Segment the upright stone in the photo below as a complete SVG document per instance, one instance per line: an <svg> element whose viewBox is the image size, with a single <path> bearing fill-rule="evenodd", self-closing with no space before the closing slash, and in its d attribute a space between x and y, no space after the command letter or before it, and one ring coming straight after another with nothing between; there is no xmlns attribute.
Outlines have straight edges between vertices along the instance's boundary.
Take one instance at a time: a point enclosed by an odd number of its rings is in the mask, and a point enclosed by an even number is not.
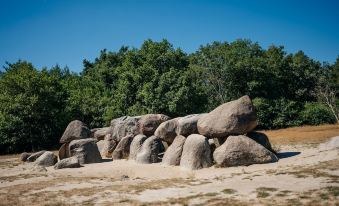
<svg viewBox="0 0 339 206"><path fill-rule="evenodd" d="M102 159L97 146L96 144L96 140L91 138L87 138L87 139L74 140L71 142L70 143L69 147L71 156L76 156L79 160L80 164L98 163L102 162Z"/></svg>
<svg viewBox="0 0 339 206"><path fill-rule="evenodd" d="M130 146L130 152L129 159L134 160L136 160L136 157L139 152L140 152L142 145L147 138L145 135L140 134L134 137Z"/></svg>
<svg viewBox="0 0 339 206"><path fill-rule="evenodd" d="M104 139L103 148L101 152L101 155L104 157L111 158L112 156L112 154L114 150L118 144L117 140L114 138L113 137L111 134L107 134Z"/></svg>
<svg viewBox="0 0 339 206"><path fill-rule="evenodd" d="M183 150L180 163L180 166L184 168L193 170L210 167L212 164L212 160L210 154L210 148L209 143L207 138L201 135L195 134L191 134L193 135L188 136L184 144Z"/></svg>
<svg viewBox="0 0 339 206"><path fill-rule="evenodd" d="M156 163L161 161L161 159L159 157L160 154L164 152L164 147L159 137L154 136L150 136L152 137L147 138L144 142L139 153L138 153L136 158L136 162L145 164Z"/></svg>
<svg viewBox="0 0 339 206"><path fill-rule="evenodd" d="M113 160L126 159L128 158L130 151L130 146L133 139L133 136L131 135L126 135L128 136L123 137L116 147L114 151L113 152L112 156Z"/></svg>
<svg viewBox="0 0 339 206"><path fill-rule="evenodd" d="M60 160L70 157L69 144L70 143L63 143L58 152L58 155Z"/></svg>
<svg viewBox="0 0 339 206"><path fill-rule="evenodd" d="M186 137L180 135L176 137L175 138L173 142L168 148L165 153L162 160L162 163L166 165L179 165L181 157L184 144L186 140Z"/></svg>

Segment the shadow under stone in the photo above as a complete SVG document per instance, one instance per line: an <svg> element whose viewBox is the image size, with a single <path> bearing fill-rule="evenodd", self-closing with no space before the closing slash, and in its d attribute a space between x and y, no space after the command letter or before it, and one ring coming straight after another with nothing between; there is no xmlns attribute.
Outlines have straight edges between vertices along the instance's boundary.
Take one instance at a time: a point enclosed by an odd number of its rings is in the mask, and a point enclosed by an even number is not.
<svg viewBox="0 0 339 206"><path fill-rule="evenodd" d="M102 159L102 162L112 162L114 160L110 159Z"/></svg>
<svg viewBox="0 0 339 206"><path fill-rule="evenodd" d="M277 154L277 157L280 159L292 157L300 154L302 152L281 152Z"/></svg>

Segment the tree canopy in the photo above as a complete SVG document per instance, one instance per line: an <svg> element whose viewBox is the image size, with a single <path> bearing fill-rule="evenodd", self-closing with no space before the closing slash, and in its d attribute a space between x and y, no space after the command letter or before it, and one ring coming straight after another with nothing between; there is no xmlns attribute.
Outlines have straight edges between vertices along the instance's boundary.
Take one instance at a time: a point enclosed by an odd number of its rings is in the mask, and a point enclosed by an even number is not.
<svg viewBox="0 0 339 206"><path fill-rule="evenodd" d="M301 51L291 54L287 53L282 46L271 46L264 50L260 45L249 40L237 40L233 42L215 42L202 46L195 53L187 54L164 39L158 43L147 39L140 48L121 47L118 51L102 50L94 61L83 60L83 71L79 74L73 73L67 68L62 69L58 66L49 69L45 68L37 69L30 62L22 61L8 64L0 75L0 148L3 153L26 151L57 146L57 142L68 122L75 119L85 122L92 128L108 125L111 119L126 115L140 115L150 113L161 113L174 117L195 113L208 112L222 103L247 95L251 97L257 109L259 124L258 128L278 128L308 124L334 123L335 119L332 111L317 94L321 86L336 91L334 108L338 106L339 64L339 56L334 64L321 63L308 57Z"/></svg>

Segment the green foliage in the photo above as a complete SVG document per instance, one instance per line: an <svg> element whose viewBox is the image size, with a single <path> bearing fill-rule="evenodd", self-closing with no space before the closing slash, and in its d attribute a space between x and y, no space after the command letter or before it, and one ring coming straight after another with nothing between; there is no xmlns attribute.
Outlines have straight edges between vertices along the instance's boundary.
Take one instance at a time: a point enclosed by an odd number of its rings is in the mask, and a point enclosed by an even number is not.
<svg viewBox="0 0 339 206"><path fill-rule="evenodd" d="M5 72L1 75L0 82L0 116L0 147L2 153L23 151L24 150L35 150L50 145L55 144L59 138L63 128L68 120L63 118L63 111L59 109L64 107L66 99L60 82L60 76L63 72L55 68L49 71L45 69L38 71L29 63L20 61L14 64L9 64Z"/></svg>
<svg viewBox="0 0 339 206"><path fill-rule="evenodd" d="M124 47L117 53L102 51L100 57L92 63L86 61L84 77L88 78L92 81L99 81L99 83L104 83L103 88L97 89L98 93L102 92L106 89L110 96L104 96L108 99L102 107L107 109L102 113L104 118L101 123L108 122L113 118L125 115L139 115L149 113L163 113L172 116L178 116L196 112L200 112L204 111L207 99L201 78L199 71L193 68L189 67L189 61L188 56L179 49L174 49L172 45L167 41L155 42L148 40L143 43L140 49L129 49ZM113 81L101 81L104 79L113 79ZM195 103L200 100L200 104Z"/></svg>
<svg viewBox="0 0 339 206"><path fill-rule="evenodd" d="M317 102L316 90L322 82L329 83L330 88L338 92L339 57L333 65L322 64L309 58L301 51L294 54L287 54L283 47L270 46L266 51L258 43L254 43L248 40L237 40L233 42L215 42L200 47L195 53L188 55L180 49L176 49L166 40L155 42L147 39L140 48L121 47L119 51L114 52L102 50L97 58L92 62L87 60L82 61L84 66L82 73L78 74L70 72L67 68L61 69L57 66L50 69L37 70L33 65L27 62L19 61L6 67L4 72L0 72L0 149L2 153L35 150L42 148L47 149L57 145L58 140L69 121L77 119L87 123L91 128L107 126L111 119L125 115L140 115L148 113L162 113L172 117L183 116L188 114L208 112L222 103L236 99L247 94L252 98L257 110L259 128L279 128L304 124L313 124L332 123L333 119L327 107Z"/></svg>
<svg viewBox="0 0 339 206"><path fill-rule="evenodd" d="M258 123L258 127L265 129L280 128L299 125L303 122L300 119L300 113L302 109L302 103L291 100L283 99L285 98L271 100L262 98L255 98L253 101L257 111Z"/></svg>
<svg viewBox="0 0 339 206"><path fill-rule="evenodd" d="M318 125L322 124L335 123L336 120L335 119L329 108L324 105L320 103L315 103L311 102L313 103L306 103L304 106L304 108L301 114L301 116L303 124L312 125Z"/></svg>

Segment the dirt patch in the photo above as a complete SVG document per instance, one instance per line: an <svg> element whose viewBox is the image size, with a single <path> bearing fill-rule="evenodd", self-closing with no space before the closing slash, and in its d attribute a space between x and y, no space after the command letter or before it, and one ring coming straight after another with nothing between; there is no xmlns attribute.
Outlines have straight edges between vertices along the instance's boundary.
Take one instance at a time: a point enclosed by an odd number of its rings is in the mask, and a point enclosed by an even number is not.
<svg viewBox="0 0 339 206"><path fill-rule="evenodd" d="M339 124L335 124L331 125L309 126L298 127L294 127L285 129L273 130L267 130L259 131L265 133L269 138L272 144L318 144L322 142L326 141L330 138L335 136L339 136Z"/></svg>

